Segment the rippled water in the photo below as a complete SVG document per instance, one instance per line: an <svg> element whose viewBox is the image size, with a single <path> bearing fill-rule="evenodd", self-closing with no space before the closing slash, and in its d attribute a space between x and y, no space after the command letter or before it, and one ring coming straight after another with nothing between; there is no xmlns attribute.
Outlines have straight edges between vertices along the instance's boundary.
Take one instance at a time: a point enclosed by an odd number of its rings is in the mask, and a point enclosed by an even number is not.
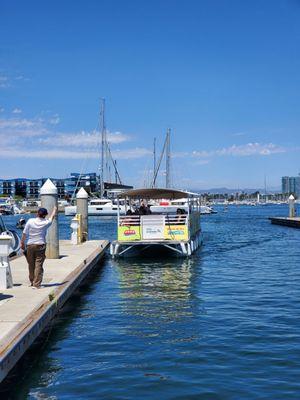
<svg viewBox="0 0 300 400"><path fill-rule="evenodd" d="M235 399L300 399L300 245L300 230L271 225L266 217L287 214L287 206L251 207L230 207L227 213L221 207L218 214L203 217L204 247L190 259L112 261L108 256L102 266L72 298L35 347L24 358L1 393L5 398L34 399ZM113 221L91 218L90 228L92 238L113 238L115 229ZM62 217L60 234L64 238L69 236L68 219ZM7 221L12 223L12 216Z"/></svg>

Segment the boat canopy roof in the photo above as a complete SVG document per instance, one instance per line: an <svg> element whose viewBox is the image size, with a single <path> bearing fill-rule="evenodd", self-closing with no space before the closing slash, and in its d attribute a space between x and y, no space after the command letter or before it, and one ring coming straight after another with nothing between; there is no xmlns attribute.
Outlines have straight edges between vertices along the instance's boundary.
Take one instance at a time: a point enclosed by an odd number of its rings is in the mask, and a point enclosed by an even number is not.
<svg viewBox="0 0 300 400"><path fill-rule="evenodd" d="M122 192L122 197L150 199L180 199L190 197L195 197L195 194L192 194L188 192L169 188L143 188L139 189L134 189Z"/></svg>

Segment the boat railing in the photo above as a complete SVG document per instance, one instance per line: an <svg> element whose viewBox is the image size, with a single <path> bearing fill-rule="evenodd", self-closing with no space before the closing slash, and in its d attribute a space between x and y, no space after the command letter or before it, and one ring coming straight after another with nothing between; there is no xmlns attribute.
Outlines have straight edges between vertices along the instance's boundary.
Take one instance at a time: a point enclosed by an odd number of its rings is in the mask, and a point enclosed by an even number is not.
<svg viewBox="0 0 300 400"><path fill-rule="evenodd" d="M131 215L119 216L119 226L141 226L142 220L147 221L155 223L155 220L162 217L162 215L153 214L151 215ZM166 214L168 215L163 215L164 219L164 224L165 226L176 225L187 225L188 221L188 215L186 214Z"/></svg>

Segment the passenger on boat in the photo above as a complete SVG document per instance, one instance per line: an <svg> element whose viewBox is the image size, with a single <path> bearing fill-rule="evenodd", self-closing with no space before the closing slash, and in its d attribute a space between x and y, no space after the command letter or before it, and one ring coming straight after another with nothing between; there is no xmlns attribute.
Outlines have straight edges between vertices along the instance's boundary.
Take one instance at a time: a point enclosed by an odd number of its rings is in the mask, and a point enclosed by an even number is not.
<svg viewBox="0 0 300 400"><path fill-rule="evenodd" d="M147 204L146 211L146 215L148 215L152 214L151 210L150 205Z"/></svg>
<svg viewBox="0 0 300 400"><path fill-rule="evenodd" d="M139 210L139 214L142 215L147 215L147 208L144 202L142 202L140 207Z"/></svg>
<svg viewBox="0 0 300 400"><path fill-rule="evenodd" d="M176 210L177 218L177 223L180 224L184 224L186 219L185 215L186 213L184 209L179 208Z"/></svg>
<svg viewBox="0 0 300 400"><path fill-rule="evenodd" d="M126 215L127 216L123 217L120 223L120 226L124 226L139 225L139 218L136 217L136 213L132 212L133 211L129 209L128 211L127 209Z"/></svg>

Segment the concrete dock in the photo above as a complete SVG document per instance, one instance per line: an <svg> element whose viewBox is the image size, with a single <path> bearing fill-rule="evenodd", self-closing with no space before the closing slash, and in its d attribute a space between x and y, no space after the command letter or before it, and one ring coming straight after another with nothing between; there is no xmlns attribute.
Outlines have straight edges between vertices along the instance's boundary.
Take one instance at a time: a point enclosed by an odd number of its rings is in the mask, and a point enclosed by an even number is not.
<svg viewBox="0 0 300 400"><path fill-rule="evenodd" d="M10 262L13 277L14 287L0 291L0 382L1 382L47 325L84 279L95 266L104 254L110 242L104 241L88 241L79 245L73 245L68 241L60 241L60 251L61 257L57 259L47 259L44 264L44 277L41 289L34 289L28 286L28 266L24 256L15 259Z"/></svg>
<svg viewBox="0 0 300 400"><path fill-rule="evenodd" d="M272 217L268 219L270 219L272 224L281 225L296 228L300 229L300 217Z"/></svg>

